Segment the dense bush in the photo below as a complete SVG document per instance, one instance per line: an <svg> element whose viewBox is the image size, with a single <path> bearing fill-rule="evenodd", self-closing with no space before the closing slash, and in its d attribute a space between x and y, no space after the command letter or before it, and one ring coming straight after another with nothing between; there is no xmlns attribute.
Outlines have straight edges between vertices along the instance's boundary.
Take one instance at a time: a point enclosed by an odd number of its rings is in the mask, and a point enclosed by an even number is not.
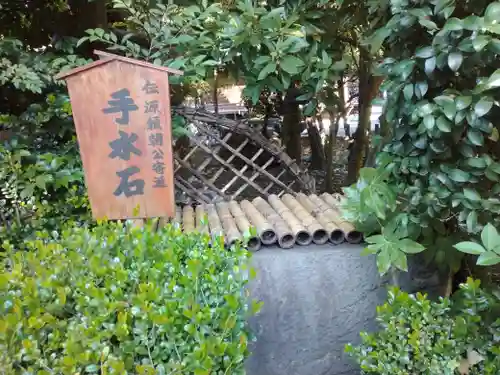
<svg viewBox="0 0 500 375"><path fill-rule="evenodd" d="M489 222L494 227L500 226L500 166L499 127L500 71L498 63L500 55L500 29L498 23L500 12L500 1L423 0L419 1L372 1L375 18L385 15L387 22L375 31L369 42L375 51L383 44L386 57L377 70L386 78L381 88L388 93L381 120L386 136L383 148L377 157L377 169L365 171L356 185L349 190L345 210L350 219L369 226L376 232L385 227L397 228L397 234L387 229L370 243L370 251L377 254L381 273L393 266L406 269L406 254L425 250L424 256L454 273L460 269L463 255L452 246L458 242L477 237ZM487 264L500 263L500 258L491 253L487 260ZM423 245L416 249L413 240ZM478 260L484 266L485 255Z"/></svg>
<svg viewBox="0 0 500 375"><path fill-rule="evenodd" d="M469 279L452 300L445 298L437 302L430 301L424 294L410 295L395 288L390 291L388 301L377 309L377 319L380 325L380 331L373 334L361 333L362 344L356 347L349 344L345 350L357 360L364 374L393 375L419 374L426 375L444 375L467 374L496 375L500 372L500 295L488 294L480 288L480 283Z"/></svg>
<svg viewBox="0 0 500 375"><path fill-rule="evenodd" d="M60 224L71 221L84 222L89 216L89 212L80 157L78 151L69 98L64 85L53 78L56 73L84 64L88 61L75 55L71 43L61 42L43 51L34 51L17 39L0 38L0 93L5 99L0 105L0 243L6 240L13 242L17 246L22 245L24 238L30 238L38 230L53 230L59 228Z"/></svg>
<svg viewBox="0 0 500 375"><path fill-rule="evenodd" d="M0 276L0 367L4 373L19 374L121 374L126 372L136 374L244 374L243 363L248 353L247 344L250 338L246 321L246 316L260 305L249 300L245 288L248 274L247 263L248 253L238 245L227 251L221 242L211 243L208 235L183 235L177 227L168 226L155 232L149 223L145 228L131 228L118 223L105 223L91 230L84 228L71 228L61 234L42 237L28 244L28 252L18 252L10 248L5 261L6 270Z"/></svg>

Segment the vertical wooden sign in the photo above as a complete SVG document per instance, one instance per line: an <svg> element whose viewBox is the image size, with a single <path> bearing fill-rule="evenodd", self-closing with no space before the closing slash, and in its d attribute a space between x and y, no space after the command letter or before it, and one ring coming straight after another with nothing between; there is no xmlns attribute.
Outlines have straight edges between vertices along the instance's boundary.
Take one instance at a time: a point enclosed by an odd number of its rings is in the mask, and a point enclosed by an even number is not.
<svg viewBox="0 0 500 375"><path fill-rule="evenodd" d="M122 219L173 216L175 211L171 126L168 73L182 74L182 72L119 56L97 51L103 59L61 74L55 78L65 78L67 82L90 201L94 218Z"/></svg>

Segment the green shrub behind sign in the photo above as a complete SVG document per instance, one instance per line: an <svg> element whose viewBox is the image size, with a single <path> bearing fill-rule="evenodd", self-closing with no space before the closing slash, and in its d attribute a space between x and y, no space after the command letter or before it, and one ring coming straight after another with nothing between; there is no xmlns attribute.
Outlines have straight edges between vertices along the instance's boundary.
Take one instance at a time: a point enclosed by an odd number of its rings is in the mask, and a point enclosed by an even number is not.
<svg viewBox="0 0 500 375"><path fill-rule="evenodd" d="M244 374L244 361L248 354L247 344L250 339L246 318L250 310L256 310L260 304L249 301L245 287L248 277L248 253L238 245L229 250L225 249L222 242L211 243L208 236L199 234L185 235L177 228L168 226L156 232L149 227L134 229L115 223L106 223L91 230L83 228L72 228L62 233L59 238L41 238L28 244L29 252L20 252L10 249L5 260L5 270L0 275L0 367L8 373L55 374L123 374Z"/></svg>
<svg viewBox="0 0 500 375"><path fill-rule="evenodd" d="M389 291L388 300L385 304L377 308L377 320L381 329L373 334L361 332L361 346L347 345L346 352L352 356L360 366L363 374L388 375L494 375L500 374L500 294L487 292L480 288L480 281L469 279L452 298L442 298L436 302L421 294L411 295L394 288Z"/></svg>

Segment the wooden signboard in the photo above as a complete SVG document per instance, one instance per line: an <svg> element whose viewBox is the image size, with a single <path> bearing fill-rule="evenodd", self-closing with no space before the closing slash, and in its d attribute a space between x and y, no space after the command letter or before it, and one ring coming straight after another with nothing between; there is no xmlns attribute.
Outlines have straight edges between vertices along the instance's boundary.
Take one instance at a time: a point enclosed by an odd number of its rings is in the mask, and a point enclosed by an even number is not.
<svg viewBox="0 0 500 375"><path fill-rule="evenodd" d="M60 74L55 78L64 78L67 82L89 197L94 218L120 219L158 217L174 217L175 210L170 108L168 74L181 74L183 72L103 52L95 51L102 59L86 65Z"/></svg>

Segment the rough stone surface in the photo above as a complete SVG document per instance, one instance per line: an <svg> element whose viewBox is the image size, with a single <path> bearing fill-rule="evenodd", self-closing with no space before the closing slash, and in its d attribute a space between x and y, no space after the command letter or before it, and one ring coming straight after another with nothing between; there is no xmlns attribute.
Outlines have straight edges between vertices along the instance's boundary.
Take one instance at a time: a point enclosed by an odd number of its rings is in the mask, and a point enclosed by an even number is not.
<svg viewBox="0 0 500 375"><path fill-rule="evenodd" d="M384 302L386 295L386 282L378 277L374 258L360 255L363 245L347 245L335 246L311 246L287 250L275 249L264 249L254 255L253 263L258 273L257 278L251 282L250 288L253 297L264 302L263 310L251 320L251 326L258 339L251 348L253 354L247 362L248 375L341 375L360 374L353 362L344 353L344 347L347 342L358 343L360 331L375 329L375 307Z"/></svg>

